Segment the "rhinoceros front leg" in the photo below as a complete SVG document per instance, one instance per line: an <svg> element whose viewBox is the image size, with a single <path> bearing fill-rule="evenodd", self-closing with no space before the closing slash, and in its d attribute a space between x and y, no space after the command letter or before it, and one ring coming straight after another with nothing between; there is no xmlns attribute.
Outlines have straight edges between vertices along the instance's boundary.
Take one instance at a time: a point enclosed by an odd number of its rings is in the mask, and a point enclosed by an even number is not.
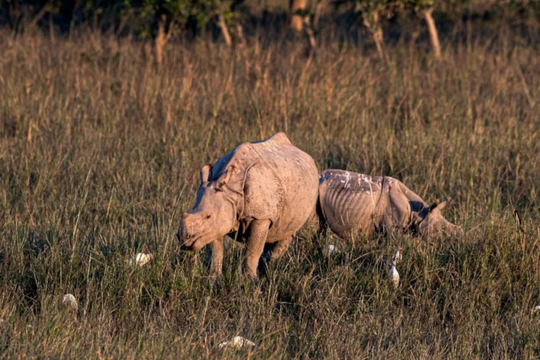
<svg viewBox="0 0 540 360"><path fill-rule="evenodd" d="M210 245L210 276L217 277L221 277L222 273L223 261L223 255L224 251L223 246L223 238L218 240L214 240Z"/></svg>
<svg viewBox="0 0 540 360"><path fill-rule="evenodd" d="M260 258L263 252L267 237L268 231L270 224L270 220L254 220L250 226L250 234L247 243L246 255L245 264L245 272L253 278L257 278L257 269Z"/></svg>

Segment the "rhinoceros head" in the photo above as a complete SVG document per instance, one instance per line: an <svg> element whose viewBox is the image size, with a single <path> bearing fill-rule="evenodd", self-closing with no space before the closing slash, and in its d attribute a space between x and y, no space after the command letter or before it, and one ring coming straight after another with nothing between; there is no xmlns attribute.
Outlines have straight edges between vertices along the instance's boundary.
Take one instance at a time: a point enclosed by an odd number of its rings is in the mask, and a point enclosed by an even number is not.
<svg viewBox="0 0 540 360"><path fill-rule="evenodd" d="M215 240L219 239L233 230L237 223L237 200L240 195L238 190L231 182L231 176L237 171L233 166L229 166L222 176L214 180L210 180L211 176L212 165L204 165L200 173L201 179L201 183L197 193L197 198L194 207L186 213L182 213L178 232L177 236L183 248L190 250L198 250Z"/></svg>
<svg viewBox="0 0 540 360"><path fill-rule="evenodd" d="M418 233L423 237L431 240L439 238L443 234L455 236L456 235L463 235L463 231L461 227L453 224L446 220L442 215L441 210L447 205L446 201L440 203L436 202L423 209L417 217L417 224L416 224Z"/></svg>

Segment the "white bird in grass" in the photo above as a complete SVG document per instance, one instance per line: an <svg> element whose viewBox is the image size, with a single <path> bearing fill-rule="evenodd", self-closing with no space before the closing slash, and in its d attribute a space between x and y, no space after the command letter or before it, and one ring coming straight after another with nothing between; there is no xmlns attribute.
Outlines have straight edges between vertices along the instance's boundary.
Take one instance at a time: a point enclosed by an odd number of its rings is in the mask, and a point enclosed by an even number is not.
<svg viewBox="0 0 540 360"><path fill-rule="evenodd" d="M135 266L142 266L149 262L153 257L153 254L138 253L133 257L130 258L129 263L130 265Z"/></svg>
<svg viewBox="0 0 540 360"><path fill-rule="evenodd" d="M229 347L231 346L237 348L235 349L240 349L243 347L251 347L255 346L255 343L251 341L240 336L236 336L230 341L226 341L219 344L218 346L220 349L225 347Z"/></svg>
<svg viewBox="0 0 540 360"><path fill-rule="evenodd" d="M402 254L401 254L399 246L397 247L396 248L396 252L393 258L393 264L397 264L401 262L402 260Z"/></svg>
<svg viewBox="0 0 540 360"><path fill-rule="evenodd" d="M70 306L76 311L78 310L78 302L74 295L68 293L63 296L62 304Z"/></svg>
<svg viewBox="0 0 540 360"><path fill-rule="evenodd" d="M335 245L329 244L328 246L327 244L327 249L328 255L337 254L339 253L339 251Z"/></svg>
<svg viewBox="0 0 540 360"><path fill-rule="evenodd" d="M392 265L389 271L388 275L390 280L395 288L396 288L399 286L400 276L398 270L397 270L395 261L392 261Z"/></svg>

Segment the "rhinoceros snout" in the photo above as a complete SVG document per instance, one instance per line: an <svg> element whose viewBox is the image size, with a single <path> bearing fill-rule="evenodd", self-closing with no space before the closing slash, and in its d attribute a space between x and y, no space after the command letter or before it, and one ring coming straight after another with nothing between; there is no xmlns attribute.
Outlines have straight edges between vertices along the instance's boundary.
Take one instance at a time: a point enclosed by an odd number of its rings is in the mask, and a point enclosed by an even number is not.
<svg viewBox="0 0 540 360"><path fill-rule="evenodd" d="M194 225L193 219L189 219L189 213L182 213L179 228L176 235L182 249L187 250L191 250L195 240L196 240L197 234L193 231L196 227Z"/></svg>
<svg viewBox="0 0 540 360"><path fill-rule="evenodd" d="M182 237L180 229L179 231L177 231L176 235L175 235L177 239L177 240L181 242L182 241Z"/></svg>
<svg viewBox="0 0 540 360"><path fill-rule="evenodd" d="M180 229L177 233L176 235L178 240L180 244L181 249L187 250L191 249L193 236L192 236L186 232Z"/></svg>
<svg viewBox="0 0 540 360"><path fill-rule="evenodd" d="M176 236L179 242L182 243L186 241L190 236L188 232L184 215L184 214L188 215L185 213L183 213L182 216L178 230L176 234Z"/></svg>

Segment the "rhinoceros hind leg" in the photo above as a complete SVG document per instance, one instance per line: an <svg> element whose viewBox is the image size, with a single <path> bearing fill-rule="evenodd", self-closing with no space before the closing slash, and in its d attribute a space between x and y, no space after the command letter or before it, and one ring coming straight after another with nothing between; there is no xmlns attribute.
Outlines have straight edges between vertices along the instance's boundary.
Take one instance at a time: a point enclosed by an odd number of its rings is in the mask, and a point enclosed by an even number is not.
<svg viewBox="0 0 540 360"><path fill-rule="evenodd" d="M245 272L253 278L257 278L257 269L259 261L263 252L270 224L270 220L254 220L250 226L250 234L247 243L245 265Z"/></svg>
<svg viewBox="0 0 540 360"><path fill-rule="evenodd" d="M293 237L292 236L288 238L277 242L271 253L270 258L272 260L274 260L280 258L286 251L290 245L291 242Z"/></svg>
<svg viewBox="0 0 540 360"><path fill-rule="evenodd" d="M264 250L259 262L258 269L260 275L268 277L269 275L269 266L270 262L274 261L280 257L285 253L289 246L292 240L292 236L287 239L279 241L272 243L265 243Z"/></svg>

